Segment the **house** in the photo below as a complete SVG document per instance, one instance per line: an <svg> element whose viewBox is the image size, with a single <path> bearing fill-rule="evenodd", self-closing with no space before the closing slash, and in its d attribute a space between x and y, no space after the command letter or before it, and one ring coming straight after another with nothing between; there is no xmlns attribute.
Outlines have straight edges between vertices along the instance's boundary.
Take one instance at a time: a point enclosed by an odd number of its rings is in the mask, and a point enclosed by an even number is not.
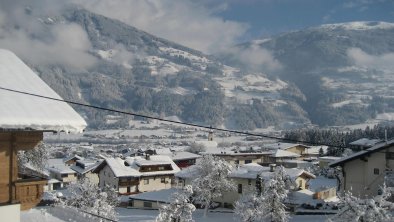
<svg viewBox="0 0 394 222"><path fill-rule="evenodd" d="M174 193L178 192L178 189L174 188L169 188L171 189L167 189L155 191L141 193L130 195L128 200L127 207L137 208L142 209L159 209L160 205L163 204L168 204L171 202L171 198Z"/></svg>
<svg viewBox="0 0 394 222"><path fill-rule="evenodd" d="M170 157L175 164L181 169L186 168L195 164L196 164L196 160L199 158L201 158L201 155L200 155L185 151L176 151L178 152L173 152L170 154L165 154L165 155Z"/></svg>
<svg viewBox="0 0 394 222"><path fill-rule="evenodd" d="M74 166L69 167L77 173L77 177L78 179L83 178L88 178L90 182L94 183L95 184L99 184L99 179L98 174L94 173L93 172L94 169L99 166L99 165L103 160L87 159L85 159L81 160L77 160Z"/></svg>
<svg viewBox="0 0 394 222"><path fill-rule="evenodd" d="M99 187L103 188L107 186L114 189L120 194L124 194L137 193L139 192L138 185L139 187L141 173L137 170L126 166L124 160L120 158L107 158L97 166L93 171L93 173L97 173L99 177Z"/></svg>
<svg viewBox="0 0 394 222"><path fill-rule="evenodd" d="M68 166L72 166L73 165L79 160L83 160L84 158L80 156L76 155L75 155L68 157L63 160L64 164Z"/></svg>
<svg viewBox="0 0 394 222"><path fill-rule="evenodd" d="M278 164L282 164L283 161L290 160L295 160L302 156L299 155L299 154L285 150L279 149L276 150L272 152L265 158L264 163L266 165L273 164L271 163Z"/></svg>
<svg viewBox="0 0 394 222"><path fill-rule="evenodd" d="M228 176L235 184L238 190L230 192L228 192L221 198L214 201L219 202L225 207L230 207L240 198L242 194L256 187L256 179L258 175L265 180L269 179L274 173L275 169L272 164L270 167L265 167L255 163L248 164L240 165L234 169ZM294 190L301 189L307 189L308 183L310 179L314 179L316 176L304 170L298 169L289 169L285 168L285 172L289 177L289 179L297 185L293 188ZM176 187L179 188L192 184L192 182L197 176L197 170L195 166L191 166L175 174L176 182Z"/></svg>
<svg viewBox="0 0 394 222"><path fill-rule="evenodd" d="M135 157L129 157L124 160L119 158L106 158L93 172L99 174L99 183L100 187L110 186L117 190L119 194L126 194L144 192L171 188L173 181L174 174L181 170L168 156L158 155L142 157L139 156Z"/></svg>
<svg viewBox="0 0 394 222"><path fill-rule="evenodd" d="M342 189L349 191L354 195L361 197L372 197L377 195L380 193L380 189L385 181L385 178L389 178L393 175L394 163L394 140L379 143L371 147L356 153L347 157L342 158L330 164L330 167L341 167L343 180L339 181Z"/></svg>
<svg viewBox="0 0 394 222"><path fill-rule="evenodd" d="M216 200L224 205L222 206L230 206L237 200L247 191L252 189L256 187L257 176L260 176L263 180L263 182L266 181L272 177L276 170L275 166L265 167L255 163L241 165L230 173L228 177L235 183L237 188L236 191L229 192L220 199ZM313 174L301 169L291 168L293 169L284 168L285 173L288 177L295 185L292 190L302 189L301 190L307 189L309 180L316 178Z"/></svg>
<svg viewBox="0 0 394 222"><path fill-rule="evenodd" d="M329 164L334 162L340 159L341 159L341 157L329 156L323 156L318 158L319 166L321 169L329 167Z"/></svg>
<svg viewBox="0 0 394 222"><path fill-rule="evenodd" d="M131 168L136 170L141 173L140 179L140 183L138 188L139 192L143 192L152 191L171 188L174 181L174 174L180 171L180 168L172 161L170 157L162 155L155 155L151 156L147 155L145 158L140 156L136 157L128 157L125 161L127 166Z"/></svg>
<svg viewBox="0 0 394 222"><path fill-rule="evenodd" d="M46 169L49 173L49 175L51 179L55 179L61 182L61 187L62 187L66 186L72 182L78 181L77 180L77 173L73 170L72 170L70 166L66 164L63 159L48 159L48 165Z"/></svg>
<svg viewBox="0 0 394 222"><path fill-rule="evenodd" d="M363 150L369 148L382 141L378 139L374 139L362 138L360 139L359 139L350 143L349 144L349 148L353 150L354 151L358 151Z"/></svg>
<svg viewBox="0 0 394 222"><path fill-rule="evenodd" d="M43 192L43 188L48 180L28 175L24 175L18 174L17 155L18 151L32 149L43 140L43 132L82 132L87 124L67 103L41 98L19 93L17 91L27 92L33 94L42 95L61 100L62 98L58 95L25 64L14 54L8 50L0 49L0 95L0 214L4 220L11 221L19 221L19 211L30 209L40 202Z"/></svg>
<svg viewBox="0 0 394 222"><path fill-rule="evenodd" d="M215 148L217 149L212 149L199 153L202 155L210 154L210 155L219 157L223 159L227 162L234 166L241 164L256 163L262 164L263 163L267 162L268 156L271 155L271 152L236 152L231 150L225 149L221 149Z"/></svg>
<svg viewBox="0 0 394 222"><path fill-rule="evenodd" d="M277 149L294 153L299 155L303 157L306 157L307 155L307 149L310 147L301 144L285 143L278 142L280 143L267 144L263 146L263 148L273 150L277 150Z"/></svg>

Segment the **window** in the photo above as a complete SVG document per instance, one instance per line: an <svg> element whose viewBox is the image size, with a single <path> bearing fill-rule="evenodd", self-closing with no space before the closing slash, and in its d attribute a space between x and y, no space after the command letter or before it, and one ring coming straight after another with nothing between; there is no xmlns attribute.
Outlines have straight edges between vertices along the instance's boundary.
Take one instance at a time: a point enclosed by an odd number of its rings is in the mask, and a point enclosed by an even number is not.
<svg viewBox="0 0 394 222"><path fill-rule="evenodd" d="M394 152L387 152L386 155L386 159L390 160L394 160Z"/></svg>
<svg viewBox="0 0 394 222"><path fill-rule="evenodd" d="M158 169L160 171L164 170L165 169L164 166L159 166Z"/></svg>
<svg viewBox="0 0 394 222"><path fill-rule="evenodd" d="M144 202L144 207L148 208L152 208L152 202Z"/></svg>
<svg viewBox="0 0 394 222"><path fill-rule="evenodd" d="M114 185L114 189L116 189L116 185Z"/></svg>
<svg viewBox="0 0 394 222"><path fill-rule="evenodd" d="M251 185L252 184L252 180L250 179L248 179L248 185Z"/></svg>
<svg viewBox="0 0 394 222"><path fill-rule="evenodd" d="M252 160L245 160L245 164L252 163Z"/></svg>
<svg viewBox="0 0 394 222"><path fill-rule="evenodd" d="M379 169L378 168L374 168L374 173L375 175L379 175Z"/></svg>
<svg viewBox="0 0 394 222"><path fill-rule="evenodd" d="M145 185L149 184L149 179L144 179L144 183Z"/></svg>
<svg viewBox="0 0 394 222"><path fill-rule="evenodd" d="M166 183L165 178L161 178L161 183L165 183L165 181Z"/></svg>
<svg viewBox="0 0 394 222"><path fill-rule="evenodd" d="M235 164L239 164L239 160L235 160Z"/></svg>
<svg viewBox="0 0 394 222"><path fill-rule="evenodd" d="M238 184L238 193L241 194L242 194L242 184Z"/></svg>

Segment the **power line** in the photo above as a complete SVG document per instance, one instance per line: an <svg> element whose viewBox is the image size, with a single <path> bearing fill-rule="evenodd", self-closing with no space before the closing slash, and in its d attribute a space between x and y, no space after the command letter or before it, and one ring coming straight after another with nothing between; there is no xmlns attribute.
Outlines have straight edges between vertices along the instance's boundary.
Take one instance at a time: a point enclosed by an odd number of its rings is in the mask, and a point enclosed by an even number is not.
<svg viewBox="0 0 394 222"><path fill-rule="evenodd" d="M272 136L268 135L253 133L235 130L224 129L215 127L196 124L171 120L140 114L118 110L81 103L69 100L59 99L51 97L36 94L2 87L0 85L0 89L6 91L27 95L36 97L60 102L64 102L70 104L86 107L100 110L112 112L121 114L150 119L166 122L189 126L194 127L225 132L239 134L243 135L260 137L265 138L279 140L289 142L301 143L306 144L318 146L328 146L340 148L345 148L345 146L340 146L329 144L298 140Z"/></svg>

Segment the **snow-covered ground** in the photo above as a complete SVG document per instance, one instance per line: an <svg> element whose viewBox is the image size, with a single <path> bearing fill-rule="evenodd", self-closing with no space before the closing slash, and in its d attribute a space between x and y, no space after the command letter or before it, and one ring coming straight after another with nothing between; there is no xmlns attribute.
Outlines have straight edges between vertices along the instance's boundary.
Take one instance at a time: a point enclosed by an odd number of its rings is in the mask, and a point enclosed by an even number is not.
<svg viewBox="0 0 394 222"><path fill-rule="evenodd" d="M38 207L30 210L21 212L21 222L70 222L69 218L65 215L56 217L46 211L46 207ZM146 210L134 209L118 208L117 211L119 214L119 222L153 222L158 214L158 210ZM236 222L240 219L235 218L234 214L225 210L228 212L210 212L206 218L203 217L203 210L198 209L194 212L193 217L196 222ZM329 217L325 215L292 215L290 221L293 222L304 222L325 221ZM84 218L80 216L80 220L70 220L77 222L85 222Z"/></svg>

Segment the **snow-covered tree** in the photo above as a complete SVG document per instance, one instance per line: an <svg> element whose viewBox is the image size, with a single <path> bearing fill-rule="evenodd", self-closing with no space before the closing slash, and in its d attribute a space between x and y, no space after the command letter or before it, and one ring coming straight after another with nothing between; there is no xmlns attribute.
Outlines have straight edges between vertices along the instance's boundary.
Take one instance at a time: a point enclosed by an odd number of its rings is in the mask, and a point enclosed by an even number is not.
<svg viewBox="0 0 394 222"><path fill-rule="evenodd" d="M327 220L330 221L345 221L362 222L389 221L393 221L394 218L390 212L393 208L393 203L386 201L392 195L387 190L385 184L382 189L382 194L370 199L361 199L352 195L350 192L345 192L340 198L340 208L336 215Z"/></svg>
<svg viewBox="0 0 394 222"><path fill-rule="evenodd" d="M288 213L285 211L286 207L283 203L287 197L289 189L288 179L282 166L279 166L275 172L271 179L270 179L265 183L265 187L262 194L264 198L262 209L266 212L265 217L263 221L282 222L288 221L289 219Z"/></svg>
<svg viewBox="0 0 394 222"><path fill-rule="evenodd" d="M279 166L271 178L265 181L258 175L256 179L256 188L255 190L244 195L235 203L235 214L244 222L261 222L265 221L274 222L283 222L288 221L289 217L286 211L286 207L283 203L286 198L290 188L293 185L290 179L285 173L283 167Z"/></svg>
<svg viewBox="0 0 394 222"><path fill-rule="evenodd" d="M170 204L164 204L160 206L160 212L156 219L157 222L195 222L192 218L192 213L196 209L194 205L190 202L190 198L193 193L192 186L188 185L181 190L177 192L172 195Z"/></svg>
<svg viewBox="0 0 394 222"><path fill-rule="evenodd" d="M87 177L70 184L67 189L69 194L65 200L62 204L80 209L89 213L97 215L106 218L113 219L117 219L117 214L115 210L117 203L116 194L114 190L109 188L104 191L99 188L97 184L91 183Z"/></svg>
<svg viewBox="0 0 394 222"><path fill-rule="evenodd" d="M204 213L205 218L212 201L216 198L221 197L225 191L230 191L235 190L235 186L232 181L228 179L228 175L231 171L232 168L231 165L221 158L210 155L206 155L201 158L199 162L195 165L198 176L192 181L192 185L195 192L194 201L202 204L205 208Z"/></svg>
<svg viewBox="0 0 394 222"><path fill-rule="evenodd" d="M241 196L241 198L237 201L235 203L234 209L234 213L240 218L242 222L250 222L263 221L266 213L263 208L264 198L261 194L259 195L256 190L249 192L248 192Z"/></svg>
<svg viewBox="0 0 394 222"><path fill-rule="evenodd" d="M47 145L45 143L41 142L34 149L23 151L19 151L18 154L18 164L20 168L22 171L27 167L29 166L40 172L42 172L44 169L49 157Z"/></svg>

